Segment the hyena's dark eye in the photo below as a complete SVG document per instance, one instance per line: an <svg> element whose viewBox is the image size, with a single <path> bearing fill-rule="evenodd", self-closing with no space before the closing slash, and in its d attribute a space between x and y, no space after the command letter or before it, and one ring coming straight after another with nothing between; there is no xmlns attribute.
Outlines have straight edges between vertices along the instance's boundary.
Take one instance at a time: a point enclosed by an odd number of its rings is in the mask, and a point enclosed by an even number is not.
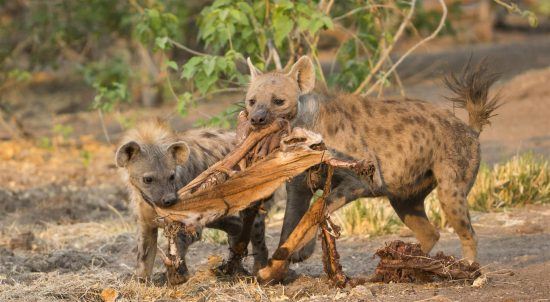
<svg viewBox="0 0 550 302"><path fill-rule="evenodd" d="M169 181L174 181L175 179L175 174L171 174L169 177Z"/></svg>
<svg viewBox="0 0 550 302"><path fill-rule="evenodd" d="M286 100L280 99L273 99L272 103L273 101L273 105L274 104L278 106L280 106L284 105L285 101Z"/></svg>
<svg viewBox="0 0 550 302"><path fill-rule="evenodd" d="M248 102L250 106L253 106L256 102L256 100L254 99L250 99Z"/></svg>
<svg viewBox="0 0 550 302"><path fill-rule="evenodd" d="M146 184L151 184L153 182L153 178L151 177L143 177L143 182Z"/></svg>

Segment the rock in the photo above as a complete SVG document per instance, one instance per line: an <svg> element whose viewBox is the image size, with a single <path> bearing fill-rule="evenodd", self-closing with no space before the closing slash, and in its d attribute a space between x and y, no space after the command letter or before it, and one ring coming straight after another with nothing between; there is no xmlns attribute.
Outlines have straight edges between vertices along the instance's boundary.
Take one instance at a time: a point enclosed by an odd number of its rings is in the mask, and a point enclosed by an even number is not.
<svg viewBox="0 0 550 302"><path fill-rule="evenodd" d="M488 278L486 274L482 275L473 281L472 287L476 288L480 288L484 286L488 283Z"/></svg>

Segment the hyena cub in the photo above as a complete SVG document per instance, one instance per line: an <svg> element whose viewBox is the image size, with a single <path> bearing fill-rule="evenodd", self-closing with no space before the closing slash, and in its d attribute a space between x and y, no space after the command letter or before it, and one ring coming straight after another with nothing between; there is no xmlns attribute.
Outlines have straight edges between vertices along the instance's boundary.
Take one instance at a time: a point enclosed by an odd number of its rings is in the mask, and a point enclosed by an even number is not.
<svg viewBox="0 0 550 302"><path fill-rule="evenodd" d="M128 186L131 200L137 215L139 230L138 236L137 277L141 279L148 279L152 272L157 249L158 226L155 222L156 215L152 205L163 207L169 206L177 202L177 191L213 164L221 159L234 148L235 134L224 130L204 129L198 129L176 134L166 125L160 122L149 122L141 125L127 133L116 153L116 164L120 169L122 177ZM225 231L228 235L230 252L241 232L242 224L240 218L229 216L207 226ZM253 230L254 238L262 238L252 242L255 255L255 262L267 263L267 250L264 240L264 225L262 220L254 224ZM177 242L181 260L185 264L185 255L188 246L197 239L183 234L178 234ZM185 265L181 265L179 272L168 272L169 281L173 284L185 282L189 276Z"/></svg>
<svg viewBox="0 0 550 302"><path fill-rule="evenodd" d="M480 162L480 146L478 138L483 126L488 124L493 111L498 107L497 99L488 99L488 90L496 80L495 76L488 73L486 67L481 65L473 71L467 68L461 77L449 77L445 84L457 95L450 99L469 112L469 124L464 123L449 111L419 100L373 100L366 97L347 94L313 94L315 75L313 64L308 57L302 57L294 64L289 73L273 72L262 74L248 61L252 78L246 96L246 107L251 124L260 126L280 117L288 119L293 125L307 128L322 135L328 147L357 159L368 158L372 153L378 161L383 185L379 188L370 188L360 179L353 175L342 173L335 175L332 191L327 199L331 211L338 209L347 203L361 197L387 196L392 206L400 218L415 234L425 252L429 252L439 239L439 233L428 220L424 206L424 198L436 187L441 206L449 222L460 238L464 257L474 262L477 255L477 242L468 210L466 198L475 180ZM288 198L281 238L281 242L285 241L307 209L313 192L306 186L304 177L297 177L287 186ZM293 260L298 261L308 257L313 249L293 254Z"/></svg>

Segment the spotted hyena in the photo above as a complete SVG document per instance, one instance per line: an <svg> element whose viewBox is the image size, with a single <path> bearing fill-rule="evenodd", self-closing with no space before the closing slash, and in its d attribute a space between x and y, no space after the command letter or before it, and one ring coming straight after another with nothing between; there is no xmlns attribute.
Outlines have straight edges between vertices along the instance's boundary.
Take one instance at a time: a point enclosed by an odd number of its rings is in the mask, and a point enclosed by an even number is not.
<svg viewBox="0 0 550 302"><path fill-rule="evenodd" d="M126 134L121 145L116 153L116 164L120 169L122 177L129 189L130 197L136 211L139 228L138 239L137 271L136 275L141 279L148 279L152 272L157 249L158 226L155 221L156 214L152 206L164 207L172 205L177 201L177 190L183 187L207 168L221 159L234 148L235 133L217 129L196 129L181 133L174 133L166 124L159 122L149 122L141 125ZM267 262L267 250L264 240L264 223L260 216L252 227L253 239L252 243L255 257L255 265L261 266ZM230 250L231 252L241 233L242 225L240 218L229 216L206 226L222 230L228 234ZM183 234L177 235L177 241L180 257L185 264L185 255L188 246L197 239ZM168 276L172 284L187 281L188 274L186 266L182 264L180 271Z"/></svg>
<svg viewBox="0 0 550 302"><path fill-rule="evenodd" d="M475 180L480 162L480 146L478 138L483 126L488 124L493 111L498 107L497 99L488 99L488 88L496 81L496 77L488 72L485 66L481 65L475 69L469 68L459 77L452 76L446 79L447 86L457 95L450 99L469 112L469 124L464 123L450 112L423 101L407 99L401 100L374 100L367 97L349 94L313 94L315 76L313 64L308 57L302 57L292 67L289 73L271 72L262 74L248 60L251 73L251 80L246 96L246 109L252 125L261 126L278 117L287 118L293 125L307 128L323 135L327 147L357 159L370 158L369 154L374 155L378 162L382 180L382 187L373 188L351 173L337 170L328 200L330 211L334 211L349 202L361 197L387 196L392 206L400 218L414 233L424 252L429 252L439 239L439 233L427 219L424 204L425 197L436 187L441 206L449 222L460 238L464 257L472 261L477 257L477 239L472 226L466 198ZM304 175L294 178L287 186L288 198L281 238L281 242L285 241L307 209L313 191L306 186ZM292 255L294 261L299 261L309 256L313 250L311 245Z"/></svg>

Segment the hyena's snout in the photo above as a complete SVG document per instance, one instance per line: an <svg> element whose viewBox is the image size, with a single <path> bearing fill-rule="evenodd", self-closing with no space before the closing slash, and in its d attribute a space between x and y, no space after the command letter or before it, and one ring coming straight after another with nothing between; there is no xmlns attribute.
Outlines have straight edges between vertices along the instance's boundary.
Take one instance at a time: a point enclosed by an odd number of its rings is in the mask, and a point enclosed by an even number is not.
<svg viewBox="0 0 550 302"><path fill-rule="evenodd" d="M268 122L268 110L265 108L258 108L258 109L252 112L250 116L250 120L252 125L255 126L262 126L267 124Z"/></svg>
<svg viewBox="0 0 550 302"><path fill-rule="evenodd" d="M162 197L161 202L161 206L166 207L174 205L178 200L176 193L169 193L171 194L166 194Z"/></svg>

